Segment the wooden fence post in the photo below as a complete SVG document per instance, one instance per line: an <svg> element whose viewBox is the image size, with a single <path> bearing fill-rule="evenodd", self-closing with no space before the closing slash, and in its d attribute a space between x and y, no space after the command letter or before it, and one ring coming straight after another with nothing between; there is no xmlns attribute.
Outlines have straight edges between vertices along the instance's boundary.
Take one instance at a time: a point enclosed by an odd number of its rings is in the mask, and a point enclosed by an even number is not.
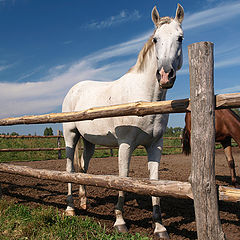
<svg viewBox="0 0 240 240"><path fill-rule="evenodd" d="M113 150L114 149L110 148L110 156L113 157L114 155Z"/></svg>
<svg viewBox="0 0 240 240"><path fill-rule="evenodd" d="M57 137L58 135L57 142L57 148L61 148L61 131L59 130L57 130ZM58 150L58 159L61 159L62 157L61 150L62 149Z"/></svg>
<svg viewBox="0 0 240 240"><path fill-rule="evenodd" d="M192 118L191 121L191 130L192 165L191 174L189 180L191 182L194 200L194 204L197 228L198 239L203 240L220 240L225 239L220 220L218 207L218 203L215 179L215 115L214 106L215 102L213 84L214 69L213 56L213 43L207 42L201 42L199 43L195 43L188 46L190 80L190 93Z"/></svg>

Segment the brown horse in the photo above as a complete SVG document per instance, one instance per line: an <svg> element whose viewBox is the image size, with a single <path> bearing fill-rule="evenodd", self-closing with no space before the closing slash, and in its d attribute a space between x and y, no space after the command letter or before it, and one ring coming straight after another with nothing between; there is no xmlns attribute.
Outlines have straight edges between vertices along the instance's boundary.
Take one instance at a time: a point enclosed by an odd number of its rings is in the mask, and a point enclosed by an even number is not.
<svg viewBox="0 0 240 240"><path fill-rule="evenodd" d="M235 187L236 181L236 176L234 159L232 154L231 141L232 137L235 140L239 147L240 147L240 117L233 111L229 109L222 109L220 110L216 110L215 113L215 118L216 138L216 142L220 142L223 147L230 171L231 179L232 183ZM187 155L189 155L191 151L190 141L191 131L191 113L187 111L185 118L185 126L183 132L183 152Z"/></svg>

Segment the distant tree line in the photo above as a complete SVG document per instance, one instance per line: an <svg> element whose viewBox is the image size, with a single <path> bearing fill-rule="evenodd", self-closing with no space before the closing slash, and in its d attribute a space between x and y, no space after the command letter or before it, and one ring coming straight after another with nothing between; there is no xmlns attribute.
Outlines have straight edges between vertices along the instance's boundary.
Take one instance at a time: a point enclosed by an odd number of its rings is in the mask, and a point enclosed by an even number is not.
<svg viewBox="0 0 240 240"><path fill-rule="evenodd" d="M46 127L43 134L45 136L53 136L54 134L53 135L53 130L50 126L50 128ZM11 132L13 133L0 133L0 135L7 135L14 136L18 136L20 135L16 132ZM34 135L36 136L38 134L35 133ZM28 134L28 136L31 136L31 134ZM62 134L61 130L60 133Z"/></svg>
<svg viewBox="0 0 240 240"><path fill-rule="evenodd" d="M174 127L176 128L171 127L167 127L165 132L164 136L176 137L180 137L182 134L183 128L179 127Z"/></svg>
<svg viewBox="0 0 240 240"><path fill-rule="evenodd" d="M14 136L18 136L20 135L16 132L11 132L13 133L0 133L0 135L7 135Z"/></svg>

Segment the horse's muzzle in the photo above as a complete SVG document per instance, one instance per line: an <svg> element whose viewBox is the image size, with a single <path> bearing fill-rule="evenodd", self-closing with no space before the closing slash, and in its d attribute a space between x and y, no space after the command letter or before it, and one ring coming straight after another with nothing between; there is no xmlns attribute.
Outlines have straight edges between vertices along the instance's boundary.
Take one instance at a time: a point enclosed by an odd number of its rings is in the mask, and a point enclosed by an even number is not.
<svg viewBox="0 0 240 240"><path fill-rule="evenodd" d="M174 84L176 78L176 74L173 68L172 70L171 68L170 72L168 72L166 73L163 68L160 71L158 70L157 69L156 76L159 83L160 88L167 89L172 88L172 87Z"/></svg>

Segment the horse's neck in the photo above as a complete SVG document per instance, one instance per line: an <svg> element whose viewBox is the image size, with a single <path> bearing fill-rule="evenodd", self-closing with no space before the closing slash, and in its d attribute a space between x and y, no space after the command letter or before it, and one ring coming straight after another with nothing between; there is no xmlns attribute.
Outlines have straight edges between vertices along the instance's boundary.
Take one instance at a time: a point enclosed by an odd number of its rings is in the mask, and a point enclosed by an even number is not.
<svg viewBox="0 0 240 240"><path fill-rule="evenodd" d="M227 127L230 132L232 137L237 143L240 148L240 117L235 113L231 110L227 110L229 109L225 110L224 111L224 112L226 115L224 119L226 119L225 123L227 126Z"/></svg>
<svg viewBox="0 0 240 240"><path fill-rule="evenodd" d="M139 58L136 64L129 73L133 73L137 75L135 78L136 83L134 84L141 86L145 95L149 102L150 101L162 101L166 99L166 94L167 90L161 89L160 88L159 84L156 77L157 65L156 57L155 52L153 48L149 48L144 57L142 60L141 64L139 64Z"/></svg>

